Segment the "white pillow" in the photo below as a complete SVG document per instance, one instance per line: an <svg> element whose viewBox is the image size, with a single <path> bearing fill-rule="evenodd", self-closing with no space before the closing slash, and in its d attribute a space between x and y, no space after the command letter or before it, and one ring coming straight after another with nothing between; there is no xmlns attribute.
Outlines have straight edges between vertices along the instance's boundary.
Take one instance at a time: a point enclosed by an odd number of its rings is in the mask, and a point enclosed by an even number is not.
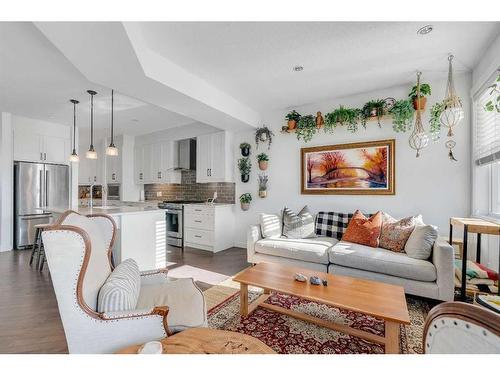
<svg viewBox="0 0 500 375"><path fill-rule="evenodd" d="M294 212L290 209L286 207L283 210L283 236L292 239L299 239L316 237L315 230L315 217L309 211L308 206L304 206L302 210L298 214Z"/></svg>
<svg viewBox="0 0 500 375"><path fill-rule="evenodd" d="M140 290L140 272L136 261L132 259L126 259L115 268L99 291L98 300L98 312L113 312L131 310L136 308Z"/></svg>
<svg viewBox="0 0 500 375"><path fill-rule="evenodd" d="M431 225L427 225L422 223L417 223L413 231L409 237L405 245L404 249L408 256L416 259L420 259L427 260L431 255L433 246L437 238L438 234L437 227Z"/></svg>
<svg viewBox="0 0 500 375"><path fill-rule="evenodd" d="M268 214L260 214L260 221L262 236L264 238L277 238L281 237L282 231L282 226L281 219L278 215Z"/></svg>

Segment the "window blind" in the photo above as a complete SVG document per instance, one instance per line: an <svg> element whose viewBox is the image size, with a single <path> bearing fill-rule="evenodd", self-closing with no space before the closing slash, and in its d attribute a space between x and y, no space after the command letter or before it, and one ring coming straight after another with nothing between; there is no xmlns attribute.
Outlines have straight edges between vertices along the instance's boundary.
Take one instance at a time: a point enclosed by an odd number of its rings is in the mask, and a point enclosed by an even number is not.
<svg viewBox="0 0 500 375"><path fill-rule="evenodd" d="M475 103L476 123L475 122L476 127L475 131L476 135L475 144L475 161L477 165L485 165L496 161L500 161L500 113L495 110L490 112L485 110L484 108L487 102L493 98L490 94L491 89L486 89L478 98Z"/></svg>

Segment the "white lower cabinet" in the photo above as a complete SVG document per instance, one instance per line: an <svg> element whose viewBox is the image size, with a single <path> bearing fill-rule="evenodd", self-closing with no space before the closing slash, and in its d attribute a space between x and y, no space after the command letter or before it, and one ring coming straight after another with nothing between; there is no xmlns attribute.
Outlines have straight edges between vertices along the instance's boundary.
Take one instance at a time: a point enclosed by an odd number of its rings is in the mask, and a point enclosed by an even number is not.
<svg viewBox="0 0 500 375"><path fill-rule="evenodd" d="M184 206L184 246L215 252L224 250L234 246L234 205L215 205L193 204Z"/></svg>

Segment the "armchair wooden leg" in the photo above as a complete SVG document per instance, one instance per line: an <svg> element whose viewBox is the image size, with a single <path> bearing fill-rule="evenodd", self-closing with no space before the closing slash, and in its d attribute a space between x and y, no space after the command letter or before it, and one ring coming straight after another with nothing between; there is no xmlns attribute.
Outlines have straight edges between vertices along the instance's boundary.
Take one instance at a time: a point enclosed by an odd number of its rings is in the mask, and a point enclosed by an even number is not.
<svg viewBox="0 0 500 375"><path fill-rule="evenodd" d="M153 314L161 315L163 318L163 323L165 331L167 335L167 337L173 335L172 331L169 329L168 325L167 318L169 311L169 307L165 306L158 306L153 309Z"/></svg>

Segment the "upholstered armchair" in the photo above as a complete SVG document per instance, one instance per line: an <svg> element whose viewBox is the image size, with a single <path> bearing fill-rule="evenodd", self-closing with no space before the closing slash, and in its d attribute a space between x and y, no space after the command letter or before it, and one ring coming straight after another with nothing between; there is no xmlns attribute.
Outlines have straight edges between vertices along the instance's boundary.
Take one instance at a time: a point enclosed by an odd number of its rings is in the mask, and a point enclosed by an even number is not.
<svg viewBox="0 0 500 375"><path fill-rule="evenodd" d="M166 268L140 273L140 290L136 308L132 310L107 312L97 312L98 293L113 269L111 253L115 237L116 227L113 219L106 215L94 215L84 216L67 210L56 223L43 232L43 239L47 260L70 353L111 353L130 345L163 338L180 330L207 325L206 306L203 294L191 278L174 280L168 277Z"/></svg>
<svg viewBox="0 0 500 375"><path fill-rule="evenodd" d="M500 354L500 314L494 312L482 307L461 302L445 302L434 307L429 313L426 320L424 328L424 349L426 354Z"/></svg>

